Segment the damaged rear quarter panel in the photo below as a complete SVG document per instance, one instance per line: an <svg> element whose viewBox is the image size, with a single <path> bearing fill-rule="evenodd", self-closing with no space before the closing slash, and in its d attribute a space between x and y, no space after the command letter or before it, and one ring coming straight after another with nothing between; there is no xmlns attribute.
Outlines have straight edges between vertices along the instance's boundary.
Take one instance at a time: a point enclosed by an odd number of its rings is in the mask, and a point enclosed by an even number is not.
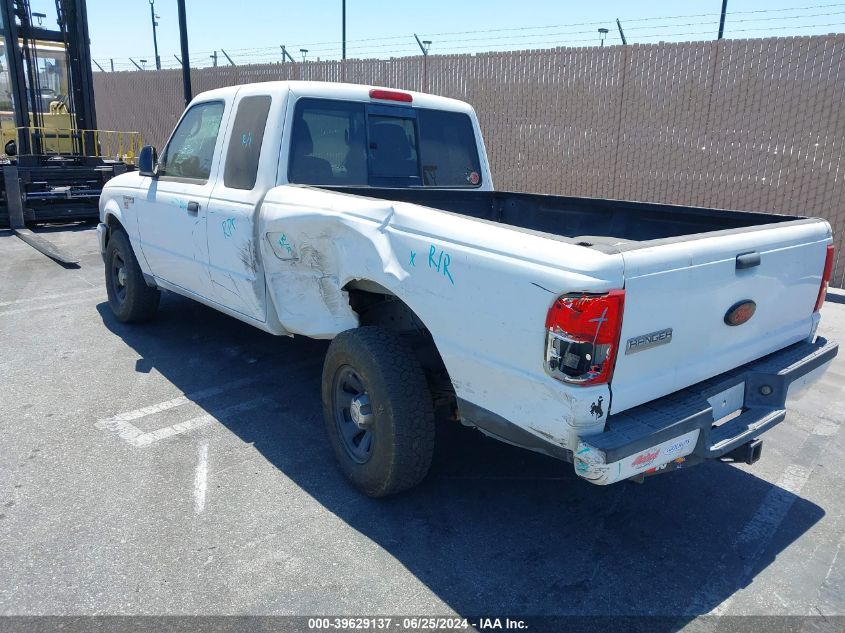
<svg viewBox="0 0 845 633"><path fill-rule="evenodd" d="M298 186L281 186L269 191L261 208L259 231L261 255L266 270L268 291L283 325L289 332L325 339L358 325L357 315L350 308L344 285L356 279L379 283L407 304L429 329L448 370L458 397L488 410L547 441L571 450L579 437L602 431L610 396L607 386L571 388L548 376L543 369L546 312L561 293L576 291L603 291L622 287L622 256L601 253L563 241L412 204L392 202ZM604 402L601 415L591 405Z"/></svg>

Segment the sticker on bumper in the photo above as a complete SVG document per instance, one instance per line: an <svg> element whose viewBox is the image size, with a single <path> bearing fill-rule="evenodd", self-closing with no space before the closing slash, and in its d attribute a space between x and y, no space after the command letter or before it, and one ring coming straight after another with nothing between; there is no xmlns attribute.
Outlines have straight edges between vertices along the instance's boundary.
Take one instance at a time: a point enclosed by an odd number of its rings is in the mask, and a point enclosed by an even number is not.
<svg viewBox="0 0 845 633"><path fill-rule="evenodd" d="M698 428L666 441L612 463L605 463L605 453L590 445L588 437L580 442L574 456L575 471L581 477L597 484L606 485L646 472L652 472L679 458L685 457L694 451L700 432Z"/></svg>

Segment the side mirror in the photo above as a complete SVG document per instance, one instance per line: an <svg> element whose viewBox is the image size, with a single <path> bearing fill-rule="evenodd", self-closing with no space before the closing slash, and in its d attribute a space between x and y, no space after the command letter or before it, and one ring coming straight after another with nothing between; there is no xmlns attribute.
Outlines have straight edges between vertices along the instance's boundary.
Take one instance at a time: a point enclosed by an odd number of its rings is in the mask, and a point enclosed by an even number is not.
<svg viewBox="0 0 845 633"><path fill-rule="evenodd" d="M138 163L139 174L142 176L155 177L155 169L158 158L156 149L152 146L144 145L139 154Z"/></svg>

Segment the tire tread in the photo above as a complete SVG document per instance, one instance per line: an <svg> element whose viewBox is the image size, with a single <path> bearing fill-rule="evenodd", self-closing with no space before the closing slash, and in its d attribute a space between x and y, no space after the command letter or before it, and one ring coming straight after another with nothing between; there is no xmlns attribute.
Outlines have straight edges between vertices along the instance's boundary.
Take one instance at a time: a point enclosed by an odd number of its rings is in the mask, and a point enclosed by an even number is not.
<svg viewBox="0 0 845 633"><path fill-rule="evenodd" d="M344 470L353 482L367 494L374 497L388 496L409 489L421 482L429 471L434 450L435 436L434 409L424 372L411 347L397 333L375 326L366 326L340 333L333 341L328 352L323 377L323 396L327 427L331 435L334 421L331 403L332 359L338 356L365 358L376 367L376 387L389 394L388 406L392 406L393 430L392 460L379 482L361 482Z"/></svg>
<svg viewBox="0 0 845 633"><path fill-rule="evenodd" d="M156 314L160 300L160 291L147 285L133 250L127 234L121 229L113 229L106 250L105 274L110 307L118 320L125 323L149 321ZM111 285L110 268L110 261L112 249L118 249L123 257L128 278L126 302L119 309L115 309L116 302Z"/></svg>

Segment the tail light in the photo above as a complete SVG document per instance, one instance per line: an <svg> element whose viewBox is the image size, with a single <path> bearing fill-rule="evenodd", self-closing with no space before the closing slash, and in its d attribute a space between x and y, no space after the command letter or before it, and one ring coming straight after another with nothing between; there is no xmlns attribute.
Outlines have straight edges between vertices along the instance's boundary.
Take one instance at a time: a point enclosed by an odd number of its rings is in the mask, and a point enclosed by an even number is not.
<svg viewBox="0 0 845 633"><path fill-rule="evenodd" d="M814 310L814 312L818 312L824 303L828 286L832 273L834 254L834 245L827 245L826 257L819 292Z"/></svg>
<svg viewBox="0 0 845 633"><path fill-rule="evenodd" d="M563 295L556 300L549 310L546 321L547 331L545 361L547 371L554 377L564 382L581 385L590 385L610 382L619 343L624 303L624 290L613 290L605 294L593 294L579 293Z"/></svg>

